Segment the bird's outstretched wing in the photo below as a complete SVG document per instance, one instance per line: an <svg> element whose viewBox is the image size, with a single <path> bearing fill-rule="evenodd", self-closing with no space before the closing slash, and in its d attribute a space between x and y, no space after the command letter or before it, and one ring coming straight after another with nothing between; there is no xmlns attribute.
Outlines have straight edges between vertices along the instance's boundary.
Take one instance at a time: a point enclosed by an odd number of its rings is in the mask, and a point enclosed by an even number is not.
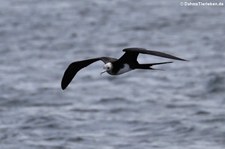
<svg viewBox="0 0 225 149"><path fill-rule="evenodd" d="M91 64L95 62L100 60L104 62L105 63L112 61L115 61L116 59L108 57L97 57L99 58L95 58L79 61L77 61L70 64L64 73L61 83L61 88L64 90L69 84L77 73L79 71L85 67L86 67Z"/></svg>
<svg viewBox="0 0 225 149"><path fill-rule="evenodd" d="M122 50L126 53L118 60L124 61L122 60L137 61L137 58L139 53L143 54L147 54L157 56L171 59L178 60L186 61L186 60L172 55L161 52L149 50L147 50L143 48L127 48Z"/></svg>

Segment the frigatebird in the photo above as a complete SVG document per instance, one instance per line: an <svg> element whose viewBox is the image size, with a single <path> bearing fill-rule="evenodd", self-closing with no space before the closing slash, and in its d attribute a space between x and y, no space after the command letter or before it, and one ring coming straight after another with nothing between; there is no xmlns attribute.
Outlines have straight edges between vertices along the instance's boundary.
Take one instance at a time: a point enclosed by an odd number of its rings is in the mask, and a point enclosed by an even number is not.
<svg viewBox="0 0 225 149"><path fill-rule="evenodd" d="M74 77L77 73L77 72L91 64L95 62L100 60L104 62L105 64L103 68L105 71L100 74L106 72L111 75L119 75L135 69L148 69L153 70L155 69L151 66L172 63L172 62L149 63L145 64L140 64L137 60L138 55L141 54L145 54L157 56L175 60L187 61L186 60L172 55L157 51L148 50L143 48L137 48L133 47L135 48L128 48L122 49L125 53L118 59L110 57L100 57L94 58L78 61L72 62L68 67L64 73L61 84L61 88L64 90L70 83Z"/></svg>

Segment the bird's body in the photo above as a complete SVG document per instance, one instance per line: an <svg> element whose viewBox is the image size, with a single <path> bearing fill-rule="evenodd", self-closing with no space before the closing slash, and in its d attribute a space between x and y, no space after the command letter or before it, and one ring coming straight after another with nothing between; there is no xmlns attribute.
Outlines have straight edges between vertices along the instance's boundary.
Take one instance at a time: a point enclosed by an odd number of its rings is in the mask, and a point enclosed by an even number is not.
<svg viewBox="0 0 225 149"><path fill-rule="evenodd" d="M119 75L130 71L133 69L127 64L123 64L120 68L118 72L113 75Z"/></svg>
<svg viewBox="0 0 225 149"><path fill-rule="evenodd" d="M122 50L125 52L119 59L108 57L101 57L83 60L74 62L69 65L64 74L61 84L62 89L65 89L69 84L72 80L78 71L97 61L102 60L105 64L103 68L106 70L102 73L106 72L111 75L119 75L130 71L136 69L154 69L150 66L157 65L171 63L173 62L169 62L154 63L144 64L140 64L137 60L139 53L143 54L147 54L166 58L185 61L185 60L168 54L156 51L147 50L142 48L127 48Z"/></svg>
<svg viewBox="0 0 225 149"><path fill-rule="evenodd" d="M116 65L116 68L115 65L113 63L109 62L110 63L106 63L105 66L107 66L105 67L109 66L109 68L112 68L107 71L104 71L111 75L119 75L127 72L132 70L132 69L129 65L125 63L126 64ZM104 68L106 69L108 68Z"/></svg>

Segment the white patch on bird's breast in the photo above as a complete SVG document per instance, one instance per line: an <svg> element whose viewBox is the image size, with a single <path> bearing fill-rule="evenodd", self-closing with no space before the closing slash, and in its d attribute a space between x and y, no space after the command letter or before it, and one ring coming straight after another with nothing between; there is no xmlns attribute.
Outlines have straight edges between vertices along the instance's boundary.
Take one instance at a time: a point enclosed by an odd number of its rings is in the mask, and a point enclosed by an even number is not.
<svg viewBox="0 0 225 149"><path fill-rule="evenodd" d="M124 64L124 67L119 70L117 74L117 75L125 73L132 70L129 66L128 64Z"/></svg>

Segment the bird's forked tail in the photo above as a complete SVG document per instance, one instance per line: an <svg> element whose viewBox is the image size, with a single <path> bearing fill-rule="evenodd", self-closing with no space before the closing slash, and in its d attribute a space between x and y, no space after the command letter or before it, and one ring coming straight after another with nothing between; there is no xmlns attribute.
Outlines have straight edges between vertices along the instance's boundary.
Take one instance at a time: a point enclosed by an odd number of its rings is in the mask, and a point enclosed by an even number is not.
<svg viewBox="0 0 225 149"><path fill-rule="evenodd" d="M138 69L151 69L155 70L153 69L157 70L158 69L152 68L152 66L157 65L165 64L172 63L174 62L161 62L159 63L155 63L143 64L139 64L137 68ZM159 70L160 70L160 69L159 68Z"/></svg>

